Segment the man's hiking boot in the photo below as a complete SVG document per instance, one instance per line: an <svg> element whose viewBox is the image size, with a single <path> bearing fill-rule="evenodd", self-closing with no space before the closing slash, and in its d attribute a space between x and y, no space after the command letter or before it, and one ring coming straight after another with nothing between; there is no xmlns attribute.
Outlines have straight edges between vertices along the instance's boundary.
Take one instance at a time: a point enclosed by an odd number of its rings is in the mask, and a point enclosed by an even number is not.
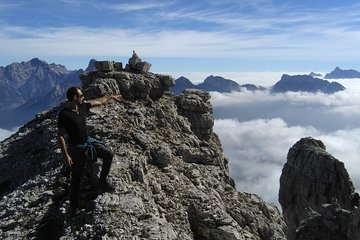
<svg viewBox="0 0 360 240"><path fill-rule="evenodd" d="M104 192L113 192L115 191L115 187L107 181L105 180L100 180L99 185L99 189Z"/></svg>

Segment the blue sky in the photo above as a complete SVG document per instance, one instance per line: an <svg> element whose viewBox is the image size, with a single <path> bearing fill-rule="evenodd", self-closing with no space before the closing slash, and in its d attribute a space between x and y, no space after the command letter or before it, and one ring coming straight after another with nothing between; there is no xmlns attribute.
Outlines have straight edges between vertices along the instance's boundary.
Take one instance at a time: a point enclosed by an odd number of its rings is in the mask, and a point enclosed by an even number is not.
<svg viewBox="0 0 360 240"><path fill-rule="evenodd" d="M211 0L183 1L177 0L161 1L157 0L137 1L63 0L31 0L0 0L0 65L4 66L16 61L27 61L34 57L38 57L50 63L54 62L65 65L69 69L86 68L88 61L92 58L100 60L112 60L126 62L134 49L143 60L152 62L154 72L169 71L193 72L206 71L318 71L328 72L337 66L346 69L360 69L360 5L359 1L343 0L320 0L316 1L304 0L281 1L277 0L229 0L215 1Z"/></svg>

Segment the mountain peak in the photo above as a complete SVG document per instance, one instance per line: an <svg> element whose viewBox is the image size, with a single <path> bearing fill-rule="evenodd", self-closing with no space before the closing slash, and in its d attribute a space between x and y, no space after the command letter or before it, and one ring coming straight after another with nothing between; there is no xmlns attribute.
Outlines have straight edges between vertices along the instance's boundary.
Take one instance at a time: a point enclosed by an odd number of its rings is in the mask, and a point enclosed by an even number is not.
<svg viewBox="0 0 360 240"><path fill-rule="evenodd" d="M289 239L304 239L308 240L323 239L342 239L355 240L360 239L360 233L358 228L360 221L358 217L360 213L359 207L359 194L355 193L353 184L345 168L344 163L339 161L327 152L324 143L320 141L309 137L301 139L291 147L288 153L287 161L283 168L280 180L279 201L283 209L284 217L288 227Z"/></svg>
<svg viewBox="0 0 360 240"><path fill-rule="evenodd" d="M271 92L285 92L289 91L296 92L321 92L330 94L335 92L344 90L345 88L344 86L336 82L329 82L329 81L317 78L307 75L294 75L292 76L287 74L283 74L280 80L272 87Z"/></svg>
<svg viewBox="0 0 360 240"><path fill-rule="evenodd" d="M49 64L47 62L36 57L34 58L32 58L29 62L34 65L45 65Z"/></svg>
<svg viewBox="0 0 360 240"><path fill-rule="evenodd" d="M344 70L338 67L336 67L333 71L325 75L325 78L328 79L332 79L349 78L360 78L360 72L357 71L352 69Z"/></svg>

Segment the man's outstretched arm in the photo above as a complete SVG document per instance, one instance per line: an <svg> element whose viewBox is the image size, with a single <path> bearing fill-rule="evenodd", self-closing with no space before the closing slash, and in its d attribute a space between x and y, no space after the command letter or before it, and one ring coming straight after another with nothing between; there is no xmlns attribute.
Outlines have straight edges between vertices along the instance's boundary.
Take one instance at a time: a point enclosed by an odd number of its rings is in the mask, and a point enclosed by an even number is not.
<svg viewBox="0 0 360 240"><path fill-rule="evenodd" d="M100 106L105 104L110 100L114 100L118 102L122 101L123 99L124 98L120 95L113 95L111 96L106 96L96 99L90 101L91 107L93 107Z"/></svg>

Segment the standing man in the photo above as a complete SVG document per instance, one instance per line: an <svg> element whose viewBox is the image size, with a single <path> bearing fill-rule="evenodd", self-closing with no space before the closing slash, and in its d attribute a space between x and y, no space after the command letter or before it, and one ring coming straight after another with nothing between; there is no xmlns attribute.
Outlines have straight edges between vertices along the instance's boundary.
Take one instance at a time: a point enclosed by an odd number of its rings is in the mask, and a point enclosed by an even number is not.
<svg viewBox="0 0 360 240"><path fill-rule="evenodd" d="M107 96L93 100L89 102L84 102L84 95L79 87L70 87L67 91L67 97L68 101L58 115L58 142L65 159L65 163L71 168L72 176L71 176L70 199L70 211L73 215L79 213L79 196L81 175L86 161L96 161L96 157L102 158L103 162L100 177L99 188L105 191L111 192L114 191L114 187L106 180L108 174L109 174L113 157L113 152L100 141L88 136L86 125L86 117L89 112L90 108L106 104L110 100L114 100L119 102L123 99L121 95ZM68 138L68 146L66 146L65 139L66 134Z"/></svg>

